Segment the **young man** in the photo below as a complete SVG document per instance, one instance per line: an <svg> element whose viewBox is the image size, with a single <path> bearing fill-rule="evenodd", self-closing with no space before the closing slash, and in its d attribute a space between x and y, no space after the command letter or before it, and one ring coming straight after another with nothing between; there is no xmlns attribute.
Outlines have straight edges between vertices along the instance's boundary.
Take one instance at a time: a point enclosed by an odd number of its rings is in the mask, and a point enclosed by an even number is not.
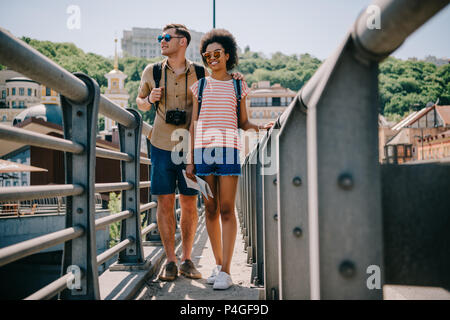
<svg viewBox="0 0 450 320"><path fill-rule="evenodd" d="M159 231L168 261L159 278L164 281L172 281L178 276L177 258L175 252L175 237L176 223L174 215L175 189L177 185L180 193L181 216L182 262L180 266L180 273L190 278L198 279L202 277L191 260L191 254L198 221L197 204L197 191L187 187L182 171L186 166L186 161L180 164L176 164L171 160L179 157L179 151L175 152L175 146L181 142L172 140L172 133L178 129L189 130L192 111L192 92L188 89L198 80L196 68L193 63L185 58L186 51L191 39L190 33L184 25L178 24L169 24L164 27L163 34L159 37L162 55L167 57L162 63L161 67L159 88L156 88L153 70L157 64L148 65L144 70L136 102L140 110L147 111L153 107L157 109L151 137L151 158L152 162L151 175L151 193L158 196L157 219ZM242 79L242 75L238 73L234 77ZM210 75L202 66L205 76Z"/></svg>

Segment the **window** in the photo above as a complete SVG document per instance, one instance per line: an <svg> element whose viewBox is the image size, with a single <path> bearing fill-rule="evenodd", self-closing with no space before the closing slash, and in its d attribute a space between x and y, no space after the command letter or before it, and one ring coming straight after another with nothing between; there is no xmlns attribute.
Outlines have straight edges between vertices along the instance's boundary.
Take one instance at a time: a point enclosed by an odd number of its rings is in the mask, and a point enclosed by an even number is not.
<svg viewBox="0 0 450 320"><path fill-rule="evenodd" d="M3 115L2 120L4 122L8 121L7 120L7 116L5 115Z"/></svg>
<svg viewBox="0 0 450 320"><path fill-rule="evenodd" d="M2 99L6 99L6 91L4 90L2 90Z"/></svg>
<svg viewBox="0 0 450 320"><path fill-rule="evenodd" d="M24 96L24 88L19 88L19 94L20 96Z"/></svg>
<svg viewBox="0 0 450 320"><path fill-rule="evenodd" d="M9 88L7 88L7 96L9 96Z"/></svg>
<svg viewBox="0 0 450 320"><path fill-rule="evenodd" d="M37 95L37 90L35 88L34 93L35 98Z"/></svg>
<svg viewBox="0 0 450 320"><path fill-rule="evenodd" d="M28 88L27 92L28 90L28 96L32 96L32 89L30 88Z"/></svg>
<svg viewBox="0 0 450 320"><path fill-rule="evenodd" d="M16 94L16 88L12 88L12 95L15 96Z"/></svg>
<svg viewBox="0 0 450 320"><path fill-rule="evenodd" d="M272 100L272 106L281 106L281 98L279 97L273 97Z"/></svg>
<svg viewBox="0 0 450 320"><path fill-rule="evenodd" d="M51 89L47 87L46 88L46 96L51 96Z"/></svg>
<svg viewBox="0 0 450 320"><path fill-rule="evenodd" d="M19 101L19 108L25 108L24 101Z"/></svg>
<svg viewBox="0 0 450 320"><path fill-rule="evenodd" d="M402 145L398 145L397 148L397 153L398 157L404 157L404 146Z"/></svg>
<svg viewBox="0 0 450 320"><path fill-rule="evenodd" d="M12 108L16 108L16 101L12 101Z"/></svg>

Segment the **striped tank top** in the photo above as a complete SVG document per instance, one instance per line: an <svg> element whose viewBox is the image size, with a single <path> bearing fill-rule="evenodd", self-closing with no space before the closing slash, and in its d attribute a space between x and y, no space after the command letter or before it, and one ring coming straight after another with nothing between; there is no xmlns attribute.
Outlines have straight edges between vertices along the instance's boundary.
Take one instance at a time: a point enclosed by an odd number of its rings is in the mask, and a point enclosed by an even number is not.
<svg viewBox="0 0 450 320"><path fill-rule="evenodd" d="M201 110L195 129L195 136L194 149L217 147L223 147L241 150L237 119L237 100L233 80L223 81L215 79L211 77L207 77L203 94ZM246 82L242 80L242 99L245 98L250 90ZM192 85L191 90L194 96L198 99L198 90L199 83L198 81Z"/></svg>

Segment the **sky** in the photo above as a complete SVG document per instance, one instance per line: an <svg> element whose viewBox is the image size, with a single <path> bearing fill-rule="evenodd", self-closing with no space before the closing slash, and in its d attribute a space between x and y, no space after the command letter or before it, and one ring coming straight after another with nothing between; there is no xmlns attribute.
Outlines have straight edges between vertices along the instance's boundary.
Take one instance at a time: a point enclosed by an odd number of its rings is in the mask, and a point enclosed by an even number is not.
<svg viewBox="0 0 450 320"><path fill-rule="evenodd" d="M25 36L40 40L48 40L56 42L71 42L86 52L92 52L107 57L114 55L114 37L119 38L119 51L123 30L130 30L134 27L160 28L168 23L182 23L192 30L206 32L212 28L213 16L213 0L145 0L57 0L0 0L0 27L7 29L18 37ZM344 38L357 17L372 1L364 0L216 0L216 27L226 29L233 33L241 49L249 46L252 51L262 52L267 56L279 51L285 54L296 54L309 53L320 59L325 59L332 53ZM447 6L406 40L404 44L393 55L398 58L405 59L412 57L423 58L428 55L439 57L450 57L450 43L448 36L450 29L450 6ZM74 11L67 11L72 6L79 8L79 26L73 21Z"/></svg>

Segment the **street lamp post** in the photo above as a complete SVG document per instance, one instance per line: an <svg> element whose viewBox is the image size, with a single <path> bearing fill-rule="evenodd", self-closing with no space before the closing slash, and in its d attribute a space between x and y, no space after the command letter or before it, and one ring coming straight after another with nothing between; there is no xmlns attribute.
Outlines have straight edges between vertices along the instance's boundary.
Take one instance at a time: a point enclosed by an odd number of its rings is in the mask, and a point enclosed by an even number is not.
<svg viewBox="0 0 450 320"><path fill-rule="evenodd" d="M216 12L215 7L215 0L213 0L213 29L217 28L216 27L215 10Z"/></svg>

